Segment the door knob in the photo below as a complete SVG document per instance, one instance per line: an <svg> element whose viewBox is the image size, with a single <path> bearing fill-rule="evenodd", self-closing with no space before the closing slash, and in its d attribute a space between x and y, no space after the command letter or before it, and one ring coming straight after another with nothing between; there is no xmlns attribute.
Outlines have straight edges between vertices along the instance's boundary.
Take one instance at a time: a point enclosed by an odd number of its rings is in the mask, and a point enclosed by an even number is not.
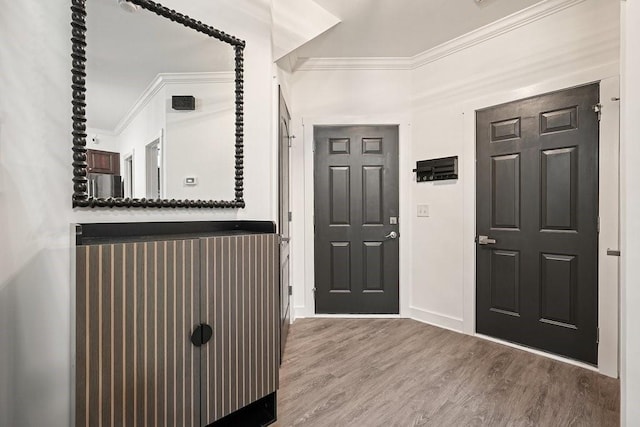
<svg viewBox="0 0 640 427"><path fill-rule="evenodd" d="M496 240L483 235L479 235L477 239L477 243L480 245L496 244Z"/></svg>
<svg viewBox="0 0 640 427"><path fill-rule="evenodd" d="M397 239L399 236L398 232L392 231L387 235L384 237L387 239Z"/></svg>

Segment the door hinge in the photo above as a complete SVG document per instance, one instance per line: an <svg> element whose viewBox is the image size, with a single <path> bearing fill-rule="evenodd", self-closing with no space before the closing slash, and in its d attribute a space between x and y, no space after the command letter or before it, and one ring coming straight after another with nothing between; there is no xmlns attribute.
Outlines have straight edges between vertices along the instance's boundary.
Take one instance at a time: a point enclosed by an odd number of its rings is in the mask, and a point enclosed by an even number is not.
<svg viewBox="0 0 640 427"><path fill-rule="evenodd" d="M599 344L600 340L600 330L598 327L597 330L596 343Z"/></svg>
<svg viewBox="0 0 640 427"><path fill-rule="evenodd" d="M292 136L287 136L288 142L288 146L291 147L292 147L293 138L294 139L297 137L294 135L290 135Z"/></svg>
<svg viewBox="0 0 640 427"><path fill-rule="evenodd" d="M292 290L292 286L290 286L292 285L288 286L288 292L289 296L291 296L293 291Z"/></svg>
<svg viewBox="0 0 640 427"><path fill-rule="evenodd" d="M592 106L593 111L598 114L598 118L599 122L601 119L603 106L599 103Z"/></svg>
<svg viewBox="0 0 640 427"><path fill-rule="evenodd" d="M600 233L600 218L598 215L597 222L597 233Z"/></svg>
<svg viewBox="0 0 640 427"><path fill-rule="evenodd" d="M315 286L313 289L312 287L312 290L315 294L317 290L317 289Z"/></svg>
<svg viewBox="0 0 640 427"><path fill-rule="evenodd" d="M292 220L292 213L290 210L288 213L288 221L291 222Z"/></svg>

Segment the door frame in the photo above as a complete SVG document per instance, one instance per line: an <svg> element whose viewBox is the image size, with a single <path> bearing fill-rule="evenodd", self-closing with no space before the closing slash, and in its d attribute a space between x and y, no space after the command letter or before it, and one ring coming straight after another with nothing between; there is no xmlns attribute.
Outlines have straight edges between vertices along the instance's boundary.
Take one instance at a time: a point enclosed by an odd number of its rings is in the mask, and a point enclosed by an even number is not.
<svg viewBox="0 0 640 427"><path fill-rule="evenodd" d="M292 144L291 113L287 103L283 89L281 85L277 85L278 101L277 116L277 177L276 181L277 204L276 208L277 212L277 231L281 238L284 237L291 239L292 232L292 222L289 216L292 212L291 158ZM281 334L280 335L280 363L282 364L286 342L288 335L288 325L283 329L282 308L282 291L283 271L287 271L288 282L286 291L288 300L287 309L287 314L284 319L292 323L293 316L292 289L291 247L290 240L286 242L288 258L287 270L282 269L282 239L279 247L279 294L280 298L279 305ZM282 171L283 165L282 158L283 146L283 137L281 129L282 110L283 106L286 111L287 121L287 163L286 167L287 183L287 203L288 211L285 215L282 211L282 184L281 179L283 175ZM282 228L283 222L288 222L288 235L283 237Z"/></svg>
<svg viewBox="0 0 640 427"><path fill-rule="evenodd" d="M619 98L619 83L618 68L599 67L562 78L533 85L523 88L490 95L465 103L463 110L463 150L460 167L461 175L467 177L463 181L464 204L463 237L463 333L485 338L600 372L616 379L619 375L619 277L618 270L619 258L606 255L607 248L619 249L619 104L611 98ZM476 125L475 114L477 110L530 97L584 85L600 82L600 102L603 106L603 115L600 123L599 148L599 205L600 227L598 250L598 320L599 334L598 365L596 369L589 365L559 356L513 344L476 333L476 191Z"/></svg>
<svg viewBox="0 0 640 427"><path fill-rule="evenodd" d="M121 173L123 181L129 171L131 176L130 189L131 189L129 198L134 198L136 188L135 187L135 148L132 148L129 152L125 153L122 157ZM132 159L131 160L130 170L128 171L127 162L128 159Z"/></svg>
<svg viewBox="0 0 640 427"><path fill-rule="evenodd" d="M409 317L411 281L411 241L412 237L410 209L412 198L411 187L414 182L411 161L410 143L411 138L410 115L387 115L383 116L370 116L302 117L304 155L304 194L300 195L299 191L294 197L304 197L304 301L303 305L294 306L295 318L310 317L370 318L388 318ZM398 142L399 146L399 230L400 236L399 259L399 315L389 315L341 314L335 315L315 314L315 296L313 290L315 279L315 262L314 203L315 199L314 188L314 126L356 126L359 125L365 126L386 125L393 125L398 126L399 136Z"/></svg>
<svg viewBox="0 0 640 427"><path fill-rule="evenodd" d="M147 181L149 176L148 163L148 157L149 147L157 142L157 145L160 152L158 163L159 162L160 173L159 180L160 191L159 191L161 198L165 198L166 188L165 189L166 181L166 167L165 162L166 158L165 153L166 148L164 139L165 133L164 128L161 128L157 134L148 142L144 144L144 165L145 187L145 197L149 198L146 194L148 189Z"/></svg>

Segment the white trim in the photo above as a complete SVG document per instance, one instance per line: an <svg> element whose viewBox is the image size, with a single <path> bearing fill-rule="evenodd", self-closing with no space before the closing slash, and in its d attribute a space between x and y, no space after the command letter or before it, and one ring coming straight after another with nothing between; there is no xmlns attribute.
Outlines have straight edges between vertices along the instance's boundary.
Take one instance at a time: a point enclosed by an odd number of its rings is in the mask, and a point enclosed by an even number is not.
<svg viewBox="0 0 640 427"><path fill-rule="evenodd" d="M475 111L481 109L545 93L552 92L617 77L609 73L614 70L607 66L577 72L572 74L526 87L500 93L494 93L467 103L463 108L463 151L460 161L460 174L467 177L463 181L464 218L463 233L463 304L464 332L470 335L475 335L475 272L476 268L475 257L476 192L475 147ZM601 275L599 286L599 302L606 300L605 312L601 303L599 312L600 342L598 358L599 362L599 372L606 375L617 377L618 369L618 304L610 299L617 299L618 291L617 276L605 281ZM608 120L617 119L617 114L608 115L603 112L601 128L613 128L605 125ZM601 99L610 99L618 94L602 90L610 86L601 85ZM599 270L603 269L602 264L611 261L599 255ZM605 135L601 132L600 141L611 140L612 135ZM601 227L611 226L611 221L606 221ZM617 171L600 172L617 175ZM601 188L601 192L614 190ZM601 228L601 232L608 233L605 229Z"/></svg>
<svg viewBox="0 0 640 427"><path fill-rule="evenodd" d="M474 336L481 339L506 346L517 349L540 356L550 359L586 369L591 371L598 372L598 368L588 364L571 359L560 356L517 344L495 338L481 334L475 334Z"/></svg>
<svg viewBox="0 0 640 427"><path fill-rule="evenodd" d="M400 57L362 58L358 57L316 58L298 58L294 67L294 71L347 70L409 70L418 68L517 29L524 26L567 9L585 1L586 0L545 0L484 26L411 57Z"/></svg>
<svg viewBox="0 0 640 427"><path fill-rule="evenodd" d="M294 306L296 307L292 307L292 316L291 314L292 323L296 320L307 317L306 308L303 306Z"/></svg>
<svg viewBox="0 0 640 427"><path fill-rule="evenodd" d="M620 213L620 128L619 124L620 102L611 99L620 97L620 80L618 76L600 81L600 101L603 109L600 124L599 168L599 206L600 226L598 256L598 322L600 333L598 361L600 373L615 378L619 376L619 353L618 348L619 336L619 279L620 257L608 256L607 249L620 250ZM610 348L617 351L606 351Z"/></svg>
<svg viewBox="0 0 640 427"><path fill-rule="evenodd" d="M409 307L412 282L411 263L411 242L412 237L410 215L410 203L411 193L410 188L412 184L410 115L387 115L379 116L367 116L307 117L303 118L304 170L304 255L304 276L303 280L295 282L304 284L304 306L296 306L296 318L309 317L315 317L314 277L314 163L313 140L314 126L325 125L399 125L399 211L400 255L399 271L400 317L409 317Z"/></svg>
<svg viewBox="0 0 640 427"><path fill-rule="evenodd" d="M449 103L454 99L458 99L462 102L477 97L479 93L486 93L486 87L499 83L504 84L505 82L516 81L521 78L536 73L549 72L544 74L553 75L551 71L558 68L558 56L550 53L549 56L541 57L533 64L523 64L516 66L505 66L497 72L493 70L484 74L476 74L464 80L460 80L448 85L439 87L418 93L414 91L412 98L413 105L417 108L426 107L431 108L438 103L442 102ZM616 76L619 72L619 61L613 60L606 63L601 63L592 67L581 67L577 73L583 74L590 71L593 75ZM574 50L575 53L587 50L607 51L612 52L619 48L616 40L612 38L606 39L599 39L597 47L592 44ZM522 97L529 96L525 93Z"/></svg>
<svg viewBox="0 0 640 427"><path fill-rule="evenodd" d="M398 314L316 314L312 317L317 318L340 319L398 319L403 318Z"/></svg>
<svg viewBox="0 0 640 427"><path fill-rule="evenodd" d="M160 198L166 198L166 190L165 186L166 182L166 157L165 152L166 148L165 141L165 131L162 127L157 135L158 136L152 138L150 142L146 143L144 147L145 152L144 156L145 178L145 198L151 198L148 194L149 162L148 152L150 146L155 144L157 140L157 147L160 152L159 167L161 172L160 177L160 181L158 184L160 188Z"/></svg>
<svg viewBox="0 0 640 427"><path fill-rule="evenodd" d="M411 306L413 307L410 307L411 319L427 324L460 333L463 333L463 319L450 316L428 310L423 309Z"/></svg>
<svg viewBox="0 0 640 427"><path fill-rule="evenodd" d="M296 61L294 71L309 71L332 70L408 70L413 68L413 62L412 58L398 57L393 58L391 57L346 57L344 58L300 58Z"/></svg>
<svg viewBox="0 0 640 427"><path fill-rule="evenodd" d="M583 2L584 0L545 0L530 7L523 9L508 16L493 22L459 37L451 40L417 55L412 58L412 67L417 68L451 55L455 53L469 48L486 41L507 33Z"/></svg>
<svg viewBox="0 0 640 427"><path fill-rule="evenodd" d="M123 172L122 177L123 183L126 176L127 168L126 166L128 158L131 158L131 166L130 170L131 178L131 193L128 197L125 193L125 198L127 197L134 198L136 188L135 187L135 148L132 148L129 152L125 153L121 156L122 160L121 171Z"/></svg>
<svg viewBox="0 0 640 427"><path fill-rule="evenodd" d="M128 111L118 123L112 133L117 136L127 127L146 105L152 100L154 96L168 84L188 84L211 83L229 83L235 81L235 72L223 72L182 73L160 73L155 77Z"/></svg>

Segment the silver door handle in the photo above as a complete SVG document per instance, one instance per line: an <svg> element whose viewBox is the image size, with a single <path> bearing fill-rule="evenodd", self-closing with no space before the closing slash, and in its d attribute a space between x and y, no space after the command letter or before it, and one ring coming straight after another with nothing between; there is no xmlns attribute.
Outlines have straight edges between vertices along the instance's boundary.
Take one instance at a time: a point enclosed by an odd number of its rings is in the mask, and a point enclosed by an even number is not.
<svg viewBox="0 0 640 427"><path fill-rule="evenodd" d="M496 240L483 235L479 235L477 241L478 244L481 245L495 244L496 242Z"/></svg>
<svg viewBox="0 0 640 427"><path fill-rule="evenodd" d="M384 237L387 239L397 239L399 236L398 232L392 231L387 235Z"/></svg>

